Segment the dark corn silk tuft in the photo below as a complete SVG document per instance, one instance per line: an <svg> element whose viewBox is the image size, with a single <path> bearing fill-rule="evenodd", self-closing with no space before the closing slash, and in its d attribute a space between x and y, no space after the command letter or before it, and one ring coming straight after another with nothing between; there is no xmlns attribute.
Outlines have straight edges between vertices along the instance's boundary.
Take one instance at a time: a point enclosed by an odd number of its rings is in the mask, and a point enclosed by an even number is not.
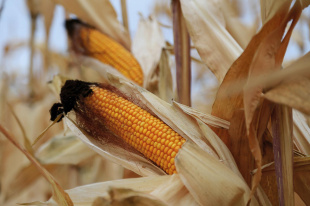
<svg viewBox="0 0 310 206"><path fill-rule="evenodd" d="M61 90L60 97L61 103L55 103L50 110L51 120L52 122L56 119L59 114L64 114L64 115L71 111L76 105L78 100L79 100L86 97L92 93L92 91L89 86L96 83L91 83L85 82L78 80L67 80ZM63 118L62 116L58 122Z"/></svg>
<svg viewBox="0 0 310 206"><path fill-rule="evenodd" d="M170 174L176 173L174 159L179 150L186 140L171 128L158 118L130 101L121 93L115 92L116 88L105 86L100 84L90 83L75 80L71 80L66 82L61 92L61 99L65 114L72 109L75 110L81 127L96 136L96 130L105 131L112 134L125 142L139 152L145 157L153 162L167 173ZM99 128L95 128L91 125L97 125L100 124Z"/></svg>

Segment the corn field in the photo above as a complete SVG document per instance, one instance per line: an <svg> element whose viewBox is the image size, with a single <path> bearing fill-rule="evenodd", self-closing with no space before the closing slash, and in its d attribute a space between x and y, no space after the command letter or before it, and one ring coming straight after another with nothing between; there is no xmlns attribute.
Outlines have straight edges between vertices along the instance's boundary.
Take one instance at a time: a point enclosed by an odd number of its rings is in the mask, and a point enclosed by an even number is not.
<svg viewBox="0 0 310 206"><path fill-rule="evenodd" d="M301 206L310 204L310 9L308 0L207 0L134 1L118 0L13 0L1 0L0 8L0 205L9 206L18 204L25 205L125 206L134 205L162 206L171 205L254 205L292 205ZM24 25L15 23L23 16L29 34L26 39L18 39L14 31L23 31Z"/></svg>

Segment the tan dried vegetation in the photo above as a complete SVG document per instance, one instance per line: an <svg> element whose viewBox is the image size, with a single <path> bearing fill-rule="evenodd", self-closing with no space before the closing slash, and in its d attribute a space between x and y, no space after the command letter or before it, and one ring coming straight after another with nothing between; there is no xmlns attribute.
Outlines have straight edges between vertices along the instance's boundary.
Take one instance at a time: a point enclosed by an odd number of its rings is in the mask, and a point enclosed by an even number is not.
<svg viewBox="0 0 310 206"><path fill-rule="evenodd" d="M32 28L29 42L6 43L2 61L8 61L10 53L25 47L31 51L29 70L26 77L12 72L1 70L0 90L0 205L7 206L16 204L31 205L75 205L79 206L128 205L310 205L310 130L309 126L310 104L310 56L307 46L310 22L308 0L263 0L257 1L233 0L176 0L155 2L150 17L140 17L139 25L132 40L129 35L130 23L127 15L135 15L125 6L135 1L120 0L123 24L118 21L117 14L109 0L96 1L70 0L27 0ZM56 53L47 46L56 4L64 8L67 15L73 14L82 21L91 26L92 35L69 37L70 46L67 54ZM179 145L175 145L172 158L160 149L169 153L165 145L174 145L169 138L158 141L156 153L152 154L153 142L146 133L157 126L148 122L140 124L149 126L137 135L122 122L129 122L127 112L116 113L125 101L106 101L113 106L103 111L101 107L107 104L97 99L118 98L113 92L120 94L138 110L148 115L148 119L157 118L161 137L170 137L173 132L183 141ZM87 82L97 82L106 86L107 90L102 89L74 100L79 105L66 111L63 120L57 123L62 116L64 102L62 97L58 113L51 122L49 111L54 102L58 102L62 87L68 79L78 79ZM45 42L39 45L35 41L36 22L39 16L43 16L46 35ZM294 49L303 55L288 62L284 58L290 41L298 46ZM90 113L92 106L85 107L81 114L81 99L92 94L86 101L95 107L97 112ZM173 42L167 42L163 29L173 32ZM139 67L139 77L132 77L131 67ZM39 71L34 69L37 55L42 59ZM250 15L252 20L250 24L244 22L245 15ZM159 21L163 16L171 25ZM112 93L106 97L97 91ZM130 139L118 140L118 134ZM141 68L145 77L141 81ZM83 45L77 48L82 39ZM96 114L102 113L105 119ZM101 35L108 39L102 41Z"/></svg>

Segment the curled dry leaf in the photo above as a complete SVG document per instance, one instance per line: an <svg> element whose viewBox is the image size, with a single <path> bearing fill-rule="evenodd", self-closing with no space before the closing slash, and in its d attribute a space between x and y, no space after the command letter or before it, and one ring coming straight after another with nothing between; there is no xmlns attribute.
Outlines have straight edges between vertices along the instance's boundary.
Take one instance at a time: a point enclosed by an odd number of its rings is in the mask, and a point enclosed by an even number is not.
<svg viewBox="0 0 310 206"><path fill-rule="evenodd" d="M151 79L154 74L156 67L157 67L161 57L162 50L165 46L165 40L163 35L159 24L154 16L150 16L150 17L146 19L141 16L137 30L132 43L132 52L139 62L143 70L144 74L144 87L148 88L148 85L151 81Z"/></svg>
<svg viewBox="0 0 310 206"><path fill-rule="evenodd" d="M111 199L111 191L124 191L115 197L125 197L128 195L135 194L149 198L158 201L162 204L175 205L179 205L185 203L184 205L198 205L193 201L192 197L184 187L178 175L170 175L172 176L167 176L147 177L117 180L110 181L92 184L74 188L66 191L72 199L75 206L90 205L95 201L102 202L109 202ZM162 188L162 191L159 191L159 188ZM52 199L47 202L53 202Z"/></svg>
<svg viewBox="0 0 310 206"><path fill-rule="evenodd" d="M288 82L284 82L277 86L273 88L264 94L264 98L277 103L287 105L300 111L308 115L310 115L310 90L309 92L310 84L310 76L309 78L305 77L299 77L301 78L297 78L293 81Z"/></svg>
<svg viewBox="0 0 310 206"><path fill-rule="evenodd" d="M250 66L249 71L248 82L253 82L251 81L260 75L268 76L271 71L278 70L282 63L291 34L300 16L302 10L300 4L297 2L292 9L288 12L290 2L286 1L279 9L275 15L270 21L275 21L275 22L279 19L279 24L277 27L271 28L271 32L261 41ZM263 88L263 85L259 85L256 87L249 87L247 83L244 88L244 104L246 121L247 133L249 133L249 128L255 111L260 101ZM285 36L283 37L287 23L292 20L293 21L288 30ZM267 30L267 24L262 28Z"/></svg>
<svg viewBox="0 0 310 206"><path fill-rule="evenodd" d="M209 1L195 0L191 1L181 0L182 11L185 18L187 24L187 28L191 38L199 54L203 61L215 75L221 83L226 73L231 65L238 57L242 53L242 49L238 44L231 36L225 28L224 19L218 5L219 5L217 0Z"/></svg>
<svg viewBox="0 0 310 206"><path fill-rule="evenodd" d="M79 0L54 0L57 4L61 4L67 11L74 14L84 21L94 26L124 46L129 50L130 48L130 38L128 32L124 28L117 18L117 14L109 0L93 0L89 1Z"/></svg>
<svg viewBox="0 0 310 206"><path fill-rule="evenodd" d="M199 119L206 124L207 124L214 127L220 127L226 129L228 129L230 124L228 121L221 119L217 117L213 116L209 114L205 114L199 111L187 106L174 101L173 100L173 104L174 104L186 113L190 115Z"/></svg>
<svg viewBox="0 0 310 206"><path fill-rule="evenodd" d="M310 52L305 55L297 60L285 69L278 72L273 75L271 80L275 82L273 85L267 85L272 88L268 90L263 96L271 101L278 103L287 105L297 109L305 113L310 114L309 105L309 98L310 92L305 88L308 88L310 80L309 81L310 76L308 67L308 63L310 58Z"/></svg>

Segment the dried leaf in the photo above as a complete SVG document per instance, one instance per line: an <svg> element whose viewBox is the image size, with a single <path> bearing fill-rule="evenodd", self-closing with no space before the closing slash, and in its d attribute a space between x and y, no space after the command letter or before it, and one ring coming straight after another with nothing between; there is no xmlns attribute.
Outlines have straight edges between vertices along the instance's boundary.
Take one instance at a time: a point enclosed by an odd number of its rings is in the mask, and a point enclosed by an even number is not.
<svg viewBox="0 0 310 206"><path fill-rule="evenodd" d="M305 77L301 77L288 82L284 82L279 85L278 85L264 94L264 98L277 103L287 105L296 109L306 114L310 115L310 90L309 92L310 84L310 78Z"/></svg>
<svg viewBox="0 0 310 206"><path fill-rule="evenodd" d="M191 1L181 0L182 11L187 24L188 31L193 42L199 54L203 61L215 75L221 83L226 73L231 65L238 57L242 53L242 49L238 44L231 36L225 28L225 25L223 25L223 17L219 9L217 1L211 1L195 0Z"/></svg>
<svg viewBox="0 0 310 206"><path fill-rule="evenodd" d="M85 22L96 27L106 34L120 43L130 51L130 38L128 32L124 28L117 18L117 14L109 0L93 0L89 1L77 0L54 0L57 4L61 4L67 11L73 13Z"/></svg>
<svg viewBox="0 0 310 206"><path fill-rule="evenodd" d="M87 204L91 205L96 198L100 197L100 199L105 198L103 199L109 200L110 195L109 194L110 188L117 189L128 189L135 190L135 192L148 194L152 195L161 200L171 205L181 205L177 203L183 203L182 200L184 200L184 203L191 203L189 205L198 205L193 200L189 198L187 190L184 190L184 187L178 175L165 175L163 176L134 178L110 181L87 185L82 186L71 189L66 191L69 195L73 201L75 205ZM165 192L159 191L159 187L166 191ZM174 199L178 196L179 201Z"/></svg>
<svg viewBox="0 0 310 206"><path fill-rule="evenodd" d="M6 129L4 129L0 124L0 130L3 135L23 153L36 167L40 172L46 179L51 185L53 189L53 197L58 204L63 205L73 206L73 205L72 201L68 195L61 187L54 178L46 169L42 167L38 161L28 152L19 145L20 144L16 142L8 132Z"/></svg>
<svg viewBox="0 0 310 206"><path fill-rule="evenodd" d="M174 104L181 109L186 113L194 117L199 119L206 124L207 124L214 127L218 127L226 129L230 129L229 128L230 123L227 121L211 115L210 114L206 114L192 108L174 101L173 100L173 104Z"/></svg>
<svg viewBox="0 0 310 206"><path fill-rule="evenodd" d="M96 153L90 149L74 135L68 133L64 136L62 135L54 137L42 145L38 148L35 155L42 164L77 164L82 161L94 155Z"/></svg>
<svg viewBox="0 0 310 206"><path fill-rule="evenodd" d="M240 87L244 86L243 80L247 78L251 64L257 49L263 40L267 38L280 24L286 14L285 10L272 17L252 39L243 53L232 65L219 89L213 108L212 114L219 117L237 124L241 124L239 119L233 119L234 114L244 107L242 93L240 93ZM250 156L249 152L251 151L258 152L255 158L260 162L259 145L255 138L250 138L251 142L251 150L245 149L247 147L243 146L243 155L241 155L237 145L240 145L240 141L244 145L247 143L245 131L243 132L244 127L236 125L234 130L231 130L229 134L226 130L213 129L217 133L231 150L233 155L242 174L248 183L250 182L250 177L247 171L249 168L253 168L253 161ZM253 185L253 189L255 189L255 185L257 185L260 178L259 175L255 177L256 181ZM276 59L276 62L281 62L281 58L282 52L280 52ZM254 129L253 127L250 131L252 136L259 138L258 134L253 133ZM238 88L233 88L238 81L241 82ZM243 158L249 159L245 163ZM282 44L285 45L287 40L285 38L285 43ZM261 126L261 131L265 130ZM263 109L261 114L264 115ZM260 117L259 112L257 117Z"/></svg>
<svg viewBox="0 0 310 206"><path fill-rule="evenodd" d="M268 36L263 39L258 48L251 64L249 71L248 82L250 82L258 76L261 75L267 76L271 71L276 70L281 66L290 36L292 31L298 20L301 13L301 9L300 4L296 3L289 13L287 13L290 5L287 0L275 14L285 19L280 22L278 27L273 28L272 32ZM247 83L244 88L244 104L246 121L247 133L249 133L249 128L255 111L258 105L261 98L261 94L263 89L263 84L256 87L248 87ZM287 33L283 39L283 37L287 23L292 19L293 21ZM274 17L270 21L276 18ZM263 29L269 29L264 27Z"/></svg>
<svg viewBox="0 0 310 206"><path fill-rule="evenodd" d="M30 164L24 168L17 174L15 179L10 184L9 188L6 189L6 194L5 198L8 200L12 198L16 198L16 196L20 195L23 191L28 189L30 187L28 186L32 184L40 177L40 173L36 167L32 164ZM47 165L45 168L50 172L55 169L55 165Z"/></svg>
<svg viewBox="0 0 310 206"><path fill-rule="evenodd" d="M261 9L261 13L262 23L264 24L274 16L282 5L284 1L270 0L260 0ZM286 2L288 2L288 4L290 4L291 0L290 0Z"/></svg>

